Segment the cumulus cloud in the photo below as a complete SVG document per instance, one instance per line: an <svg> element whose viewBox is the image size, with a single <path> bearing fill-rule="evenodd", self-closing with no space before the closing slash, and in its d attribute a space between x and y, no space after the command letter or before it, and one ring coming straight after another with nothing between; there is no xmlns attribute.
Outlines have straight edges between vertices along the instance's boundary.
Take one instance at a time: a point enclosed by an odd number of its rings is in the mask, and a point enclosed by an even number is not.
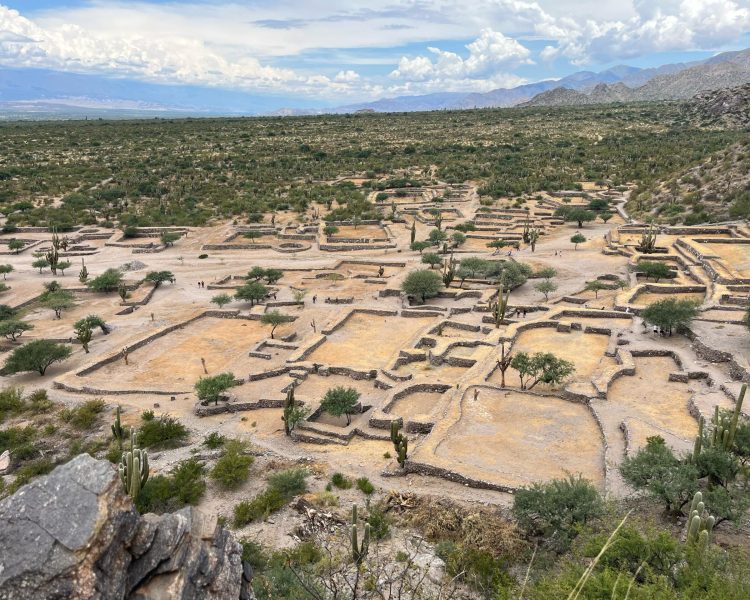
<svg viewBox="0 0 750 600"><path fill-rule="evenodd" d="M435 85L454 87L456 84L467 85L473 90L497 87L496 81L518 81L522 79L507 74L504 70L523 64L531 64L530 51L517 41L491 29L487 28L482 30L479 37L465 47L470 52L465 59L456 53L433 47L427 48L432 56L402 57L397 67L390 75L392 79L400 79L416 82L431 82Z"/></svg>

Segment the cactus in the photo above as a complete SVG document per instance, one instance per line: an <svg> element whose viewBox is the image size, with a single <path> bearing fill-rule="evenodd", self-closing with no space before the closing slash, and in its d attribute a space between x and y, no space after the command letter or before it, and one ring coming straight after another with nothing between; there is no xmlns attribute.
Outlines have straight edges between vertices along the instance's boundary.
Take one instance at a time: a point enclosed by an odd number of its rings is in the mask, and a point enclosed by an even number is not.
<svg viewBox="0 0 750 600"><path fill-rule="evenodd" d="M702 448L704 427L705 420L703 416L700 416L699 421L699 430L698 434L695 439L694 448L691 460L696 460L700 454Z"/></svg>
<svg viewBox="0 0 750 600"><path fill-rule="evenodd" d="M528 233L528 242L533 252L535 251L535 247L538 240L540 236L540 231L536 228L532 228Z"/></svg>
<svg viewBox="0 0 750 600"><path fill-rule="evenodd" d="M294 386L292 385L287 393L283 410L282 419L284 423L285 436L290 436L292 429L290 425L290 419L291 413L295 405L294 394Z"/></svg>
<svg viewBox="0 0 750 600"><path fill-rule="evenodd" d="M59 257L60 239L56 232L56 228L53 228L52 243L52 248L46 253L45 257L48 262L53 275L56 275L57 267L59 261Z"/></svg>
<svg viewBox="0 0 750 600"><path fill-rule="evenodd" d="M653 224L651 224L648 230L643 232L640 243L637 247L638 251L645 254L650 254L655 252L656 246L656 230Z"/></svg>
<svg viewBox="0 0 750 600"><path fill-rule="evenodd" d="M453 259L451 259L444 261L442 277L445 287L449 287L453 280L455 276L455 264Z"/></svg>
<svg viewBox="0 0 750 600"><path fill-rule="evenodd" d="M119 404L116 409L116 415L114 424L111 425L111 429L114 437L117 441L120 450L122 450L122 445L125 433L124 429L121 424L121 407Z"/></svg>
<svg viewBox="0 0 750 600"><path fill-rule="evenodd" d="M711 532L715 523L715 517L711 515L706 511L701 492L696 492L691 503L689 517L687 521L686 544L704 550L710 542L710 538Z"/></svg>
<svg viewBox="0 0 750 600"><path fill-rule="evenodd" d="M353 560L357 565L361 564L367 555L369 550L370 532L370 527L369 523L365 523L363 537L361 545L358 542L358 516L357 505L353 505L352 510L352 524L350 529L350 533L352 548L352 556Z"/></svg>
<svg viewBox="0 0 750 600"><path fill-rule="evenodd" d="M747 387L747 385L743 384L734 410L729 417L727 413L721 415L718 405L715 408L714 415L712 419L712 430L711 435L708 439L713 447L719 447L727 451L731 450L734 443L736 431Z"/></svg>
<svg viewBox="0 0 750 600"><path fill-rule="evenodd" d="M530 225L528 215L527 217L524 224L524 228L522 234L522 238L523 242L528 244L530 241Z"/></svg>
<svg viewBox="0 0 750 600"><path fill-rule="evenodd" d="M394 445L398 463L401 468L405 466L408 450L408 438L399 432L399 425L397 421L391 421L391 440Z"/></svg>
<svg viewBox="0 0 750 600"><path fill-rule="evenodd" d="M131 427L130 438L130 451L122 453L122 459L119 468L120 476L127 493L134 502L148 479L149 473L148 457L146 451L137 447L137 435Z"/></svg>
<svg viewBox="0 0 750 600"><path fill-rule="evenodd" d="M410 243L412 244L415 242L416 238L416 220L413 220L410 235Z"/></svg>
<svg viewBox="0 0 750 600"><path fill-rule="evenodd" d="M85 283L87 281L88 277L88 270L86 266L83 257L82 260L82 267L79 273L79 280L81 283Z"/></svg>

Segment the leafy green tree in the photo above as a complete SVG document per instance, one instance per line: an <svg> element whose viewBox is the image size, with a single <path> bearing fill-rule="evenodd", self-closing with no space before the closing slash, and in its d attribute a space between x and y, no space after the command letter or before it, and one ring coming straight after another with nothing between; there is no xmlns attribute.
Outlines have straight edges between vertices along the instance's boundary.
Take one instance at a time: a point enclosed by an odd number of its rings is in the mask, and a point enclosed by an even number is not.
<svg viewBox="0 0 750 600"><path fill-rule="evenodd" d="M520 527L532 535L542 538L544 543L561 552L567 550L571 542L578 534L581 528L604 514L604 503L595 486L589 481L579 476L570 475L565 479L557 479L544 483L535 483L529 487L518 490L514 495L512 512Z"/></svg>
<svg viewBox="0 0 750 600"><path fill-rule="evenodd" d="M547 266L549 267L544 267L538 270L535 274L538 277L545 279L551 279L557 275L557 271L555 268Z"/></svg>
<svg viewBox="0 0 750 600"><path fill-rule="evenodd" d="M11 289L12 288L3 282L0 282L0 293L4 293L10 291Z"/></svg>
<svg viewBox="0 0 750 600"><path fill-rule="evenodd" d="M13 265L9 264L0 264L0 272L3 276L3 280L6 280L8 274L14 271L14 269Z"/></svg>
<svg viewBox="0 0 750 600"><path fill-rule="evenodd" d="M557 285L553 282L548 279L538 282L534 287L536 290L544 295L545 301L548 301L549 294L557 290Z"/></svg>
<svg viewBox="0 0 750 600"><path fill-rule="evenodd" d="M85 353L89 354L89 343L91 342L93 335L93 331L89 324L85 321L81 322L79 320L80 325L74 329L75 336L84 349Z"/></svg>
<svg viewBox="0 0 750 600"><path fill-rule="evenodd" d="M253 281L245 284L237 289L234 297L238 300L251 302L251 306L265 298L268 294L268 289L262 284L256 281Z"/></svg>
<svg viewBox="0 0 750 600"><path fill-rule="evenodd" d="M328 390L321 402L321 409L335 417L345 415L347 420L347 425L351 424L351 414L356 410L360 395L354 388L348 387L338 386Z"/></svg>
<svg viewBox="0 0 750 600"><path fill-rule="evenodd" d="M435 253L431 252L422 255L421 261L423 264L427 264L432 268L438 265L442 264L442 260L440 256Z"/></svg>
<svg viewBox="0 0 750 600"><path fill-rule="evenodd" d="M57 319L61 319L61 314L63 310L68 310L74 306L74 298L73 294L65 290L60 289L46 294L43 301L44 305L53 310Z"/></svg>
<svg viewBox="0 0 750 600"><path fill-rule="evenodd" d="M490 266L490 261L477 257L466 257L461 260L459 267L468 271L472 279L478 274L483 274L487 272Z"/></svg>
<svg viewBox="0 0 750 600"><path fill-rule="evenodd" d="M278 269L269 268L265 270L264 276L267 282L271 285L280 280L283 276L283 271Z"/></svg>
<svg viewBox="0 0 750 600"><path fill-rule="evenodd" d="M575 372L575 366L570 362L560 358L551 353L538 352L532 355L525 352L517 352L511 361L510 366L518 371L521 382L521 389L530 390L540 383L551 385L560 385Z"/></svg>
<svg viewBox="0 0 750 600"><path fill-rule="evenodd" d="M507 241L503 239L497 239L487 243L487 247L492 248L496 250L499 250L503 248L511 245L511 242Z"/></svg>
<svg viewBox="0 0 750 600"><path fill-rule="evenodd" d="M261 267L255 266L248 273L248 278L256 281L260 281L260 279L264 278L267 270Z"/></svg>
<svg viewBox="0 0 750 600"><path fill-rule="evenodd" d="M56 267L57 270L60 270L63 276L65 275L64 271L70 268L72 264L71 262L66 260L62 260L57 262Z"/></svg>
<svg viewBox="0 0 750 600"><path fill-rule="evenodd" d="M227 293L223 293L212 297L211 302L219 306L219 308L223 308L223 306L231 302L231 298Z"/></svg>
<svg viewBox="0 0 750 600"><path fill-rule="evenodd" d="M14 343L24 332L32 330L34 327L32 324L18 320L2 320L0 323L0 334Z"/></svg>
<svg viewBox="0 0 750 600"><path fill-rule="evenodd" d="M30 342L14 350L6 362L0 374L10 375L22 372L28 372L37 371L42 377L48 368L56 362L60 362L70 357L72 350L70 346L59 344L49 340L39 339Z"/></svg>
<svg viewBox="0 0 750 600"><path fill-rule="evenodd" d="M625 458L619 468L624 480L637 489L646 490L661 501L668 512L679 514L698 489L698 470L696 466L678 459L660 436L654 436L647 439L646 446L641 448L634 454Z"/></svg>
<svg viewBox="0 0 750 600"><path fill-rule="evenodd" d="M212 401L217 405L222 394L228 389L236 385L237 382L232 372L227 372L212 376L202 377L196 382L194 387L199 400L203 405L207 405Z"/></svg>
<svg viewBox="0 0 750 600"><path fill-rule="evenodd" d="M504 289L514 289L524 284L533 272L532 268L528 264L512 261L501 262L502 269L500 273L500 281Z"/></svg>
<svg viewBox="0 0 750 600"><path fill-rule="evenodd" d="M0 304L0 321L8 320L14 318L16 314L16 310L9 306L5 304Z"/></svg>
<svg viewBox="0 0 750 600"><path fill-rule="evenodd" d="M644 309L641 315L645 322L659 327L670 335L672 335L672 330L681 327L688 327L697 314L699 303L691 300L681 300L673 298L666 298L651 304Z"/></svg>
<svg viewBox="0 0 750 600"><path fill-rule="evenodd" d="M456 232L452 234L451 238L453 242L456 247L460 246L464 244L466 240L466 236L462 233L460 232Z"/></svg>
<svg viewBox="0 0 750 600"><path fill-rule="evenodd" d="M446 240L449 236L443 231L438 229L434 229L429 232L428 238L432 245L437 245Z"/></svg>
<svg viewBox="0 0 750 600"><path fill-rule="evenodd" d="M421 255L424 250L432 246L431 242L421 241L416 241L411 243L410 248L413 251L418 251Z"/></svg>
<svg viewBox="0 0 750 600"><path fill-rule="evenodd" d="M110 333L110 331L104 320L100 316L93 314L91 314L78 321L74 324L74 329L81 327L87 326L93 330L97 328L97 327L106 335Z"/></svg>
<svg viewBox="0 0 750 600"><path fill-rule="evenodd" d="M10 239L8 244L9 249L17 254L25 247L25 242L17 239Z"/></svg>
<svg viewBox="0 0 750 600"><path fill-rule="evenodd" d="M587 240L585 236L579 233L577 233L570 238L570 242L574 244L574 250L577 250L577 246L582 243L586 242Z"/></svg>
<svg viewBox="0 0 750 600"><path fill-rule="evenodd" d="M656 261L642 261L637 264L637 270L641 272L646 277L650 279L654 279L657 284L660 279L671 278L675 275L668 265L662 262Z"/></svg>
<svg viewBox="0 0 750 600"><path fill-rule="evenodd" d="M597 279L587 282L584 289L587 291L593 291L595 294L595 298L598 298L598 293L603 290L609 289L609 285L603 281L598 279Z"/></svg>
<svg viewBox="0 0 750 600"><path fill-rule="evenodd" d="M86 282L88 288L96 292L116 292L122 283L123 277L122 273L118 270L114 268L109 268L100 275Z"/></svg>
<svg viewBox="0 0 750 600"><path fill-rule="evenodd" d="M173 282L175 279L174 274L170 271L151 271L146 275L145 280L151 283L158 288L162 283L167 282Z"/></svg>
<svg viewBox="0 0 750 600"><path fill-rule="evenodd" d="M292 316L286 315L275 309L269 312L264 313L261 318L261 323L264 325L271 326L271 339L274 339L274 333L277 327L284 324L292 322L296 319Z"/></svg>
<svg viewBox="0 0 750 600"><path fill-rule="evenodd" d="M39 273L42 274L44 268L49 268L50 265L47 259L43 257L39 257L34 260L31 265L34 268L39 269Z"/></svg>
<svg viewBox="0 0 750 600"><path fill-rule="evenodd" d="M337 233L339 232L339 228L337 226L328 224L330 225L325 226L323 230L324 234L328 237L333 236Z"/></svg>
<svg viewBox="0 0 750 600"><path fill-rule="evenodd" d="M582 228L584 222L594 221L596 217L595 213L584 208L567 206L562 206L555 211L554 216L561 218L567 222L576 222L579 228Z"/></svg>
<svg viewBox="0 0 750 600"><path fill-rule="evenodd" d="M416 297L423 303L429 298L437 296L444 285L440 274L432 270L425 269L410 272L402 283L402 290L407 294Z"/></svg>

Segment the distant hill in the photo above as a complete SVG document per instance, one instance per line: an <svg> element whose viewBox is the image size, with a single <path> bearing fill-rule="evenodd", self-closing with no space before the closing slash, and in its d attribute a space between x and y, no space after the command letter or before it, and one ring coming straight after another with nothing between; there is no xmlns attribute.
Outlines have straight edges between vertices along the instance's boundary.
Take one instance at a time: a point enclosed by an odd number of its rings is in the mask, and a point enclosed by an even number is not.
<svg viewBox="0 0 750 600"><path fill-rule="evenodd" d="M603 82L589 89L580 89L562 84L554 88L543 92L522 105L527 106L571 106L633 101L677 100L688 99L700 92L735 87L750 82L750 49L744 51L723 53L700 63L677 70L669 70L662 67L661 72L640 85L633 87L631 83L643 81L637 73L614 84Z"/></svg>

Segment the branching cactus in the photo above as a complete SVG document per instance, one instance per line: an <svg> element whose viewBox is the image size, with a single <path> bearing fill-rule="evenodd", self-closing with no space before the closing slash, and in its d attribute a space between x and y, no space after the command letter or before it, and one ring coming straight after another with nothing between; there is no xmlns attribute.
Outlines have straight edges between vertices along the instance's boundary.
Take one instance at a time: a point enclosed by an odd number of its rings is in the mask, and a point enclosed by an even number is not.
<svg viewBox="0 0 750 600"><path fill-rule="evenodd" d="M657 235L656 230L653 224L650 225L648 230L643 232L640 243L637 248L641 253L648 254L654 253L656 248L656 243Z"/></svg>
<svg viewBox="0 0 750 600"><path fill-rule="evenodd" d="M709 439L713 447L719 447L725 450L730 450L734 444L736 431L747 387L747 385L743 383L734 411L730 414L721 414L717 405L715 408L714 416L712 420L712 431Z"/></svg>
<svg viewBox="0 0 750 600"><path fill-rule="evenodd" d="M710 542L710 537L715 521L715 517L711 515L706 511L701 492L696 492L692 501L687 525L686 544L690 546L699 548L702 552Z"/></svg>
<svg viewBox="0 0 750 600"><path fill-rule="evenodd" d="M79 280L81 283L85 283L87 281L88 277L88 270L86 266L83 257L82 260L82 267L79 273Z"/></svg>
<svg viewBox="0 0 750 600"><path fill-rule="evenodd" d="M137 435L131 427L130 439L131 441L130 450L123 453L121 463L119 467L119 472L127 494L135 501L140 493L148 478L149 474L148 456L146 451L137 447Z"/></svg>
<svg viewBox="0 0 750 600"><path fill-rule="evenodd" d="M361 564L367 555L369 550L370 534L370 527L369 523L365 523L364 526L363 536L361 544L358 541L358 512L357 507L355 504L352 508L352 524L350 529L350 533L352 548L352 556L353 560L357 565Z"/></svg>
<svg viewBox="0 0 750 600"><path fill-rule="evenodd" d="M399 426L397 421L391 421L391 441L393 442L397 457L398 464L402 469L405 465L408 451L408 438L399 432Z"/></svg>

